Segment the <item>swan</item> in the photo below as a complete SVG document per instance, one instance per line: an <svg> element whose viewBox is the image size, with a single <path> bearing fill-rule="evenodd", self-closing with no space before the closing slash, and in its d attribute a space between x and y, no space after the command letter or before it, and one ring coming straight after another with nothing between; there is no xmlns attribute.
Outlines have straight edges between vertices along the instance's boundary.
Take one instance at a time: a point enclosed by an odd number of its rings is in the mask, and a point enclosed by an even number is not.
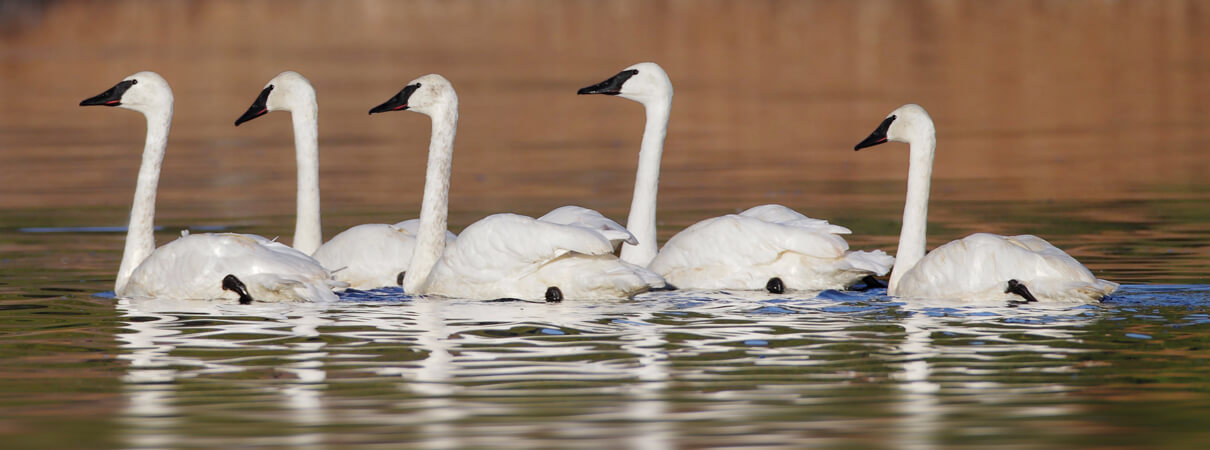
<svg viewBox="0 0 1210 450"><path fill-rule="evenodd" d="M883 275L890 269L893 258L883 252L848 251L848 244L838 235L851 233L848 229L804 216L782 205L762 205L734 214L703 220L676 234L657 253L655 217L660 160L667 130L673 93L671 81L665 71L656 63L644 62L629 67L603 82L580 89L577 94L598 94L613 95L639 102L645 107L647 120L640 151L640 160L630 214L626 227L636 235L638 246L623 246L622 259L633 264L647 267L678 288L707 289L766 289L777 294L789 290L813 290L845 288L872 275Z"/></svg>
<svg viewBox="0 0 1210 450"><path fill-rule="evenodd" d="M333 278L356 289L369 289L400 285L400 274L407 270L414 249L418 220L407 220L394 224L363 224L352 227L338 234L322 245L319 185L318 176L318 126L316 93L312 85L303 75L293 71L285 71L272 78L262 90L247 111L234 122L236 126L273 111L289 111L292 118L298 170L297 219L294 243L294 248L310 255L333 272ZM447 232L447 239L452 240L456 236Z"/></svg>
<svg viewBox="0 0 1210 450"><path fill-rule="evenodd" d="M115 282L115 295L125 298L220 299L236 300L244 304L255 301L337 301L332 289L341 287L319 263L300 251L259 236L229 233L190 235L187 231L179 238L156 249L153 231L156 191L173 112L173 95L168 83L157 73L145 71L131 75L104 92L81 102L81 106L115 106L143 113L147 121L147 133L123 256Z"/></svg>
<svg viewBox="0 0 1210 450"><path fill-rule="evenodd" d="M392 111L410 110L430 116L432 124L426 177L414 255L402 283L405 292L467 298L509 298L539 300L627 298L650 289L664 286L663 280L651 271L623 261L614 256L611 238L595 227L556 223L515 214L494 214L471 224L452 243L446 240L450 175L458 115L458 98L450 82L438 74L429 74L411 81L395 96L370 110L370 114Z"/></svg>
<svg viewBox="0 0 1210 450"><path fill-rule="evenodd" d="M942 245L925 255L928 198L936 143L934 123L923 107L909 103L891 112L870 135L854 147L854 151L892 141L909 144L908 188L898 249L888 288L888 294L901 297L982 300L1002 299L1013 293L1028 302L1039 301L1091 302L1100 300L1117 289L1119 284L1095 278L1089 270L1065 252L1042 239L1033 235L1004 236L980 232Z"/></svg>

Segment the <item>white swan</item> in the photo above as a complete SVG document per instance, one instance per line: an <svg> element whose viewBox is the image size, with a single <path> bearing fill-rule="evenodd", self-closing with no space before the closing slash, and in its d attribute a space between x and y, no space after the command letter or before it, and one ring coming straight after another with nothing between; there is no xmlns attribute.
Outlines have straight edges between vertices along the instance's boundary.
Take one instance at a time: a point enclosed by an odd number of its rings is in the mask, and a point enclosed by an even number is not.
<svg viewBox="0 0 1210 450"><path fill-rule="evenodd" d="M456 240L447 244L448 195L454 142L458 116L458 98L452 86L442 75L429 74L412 81L390 100L370 110L371 114L389 111L412 110L432 117L432 129L424 192L415 252L403 282L404 292L470 298L504 298L560 300L569 299L625 298L664 284L659 276L643 268L621 261L612 254L611 238L598 229L550 222L513 214L498 214L487 217L466 227Z"/></svg>
<svg viewBox="0 0 1210 450"><path fill-rule="evenodd" d="M658 64L646 62L630 66L613 77L598 84L581 89L578 93L615 95L641 103L646 109L647 120L640 151L640 161L627 229L631 230L638 240L638 246L623 246L622 259L640 266L647 266L678 288L709 289L765 289L779 293L788 290L815 290L848 287L868 276L885 274L890 268L893 258L881 251L867 252L851 252L840 234L849 234L848 229L804 216L780 204L758 206L741 213L703 220L676 234L657 253L655 217L660 160L668 125L673 90L669 77Z"/></svg>
<svg viewBox="0 0 1210 450"><path fill-rule="evenodd" d="M322 246L318 170L318 126L316 94L312 85L306 78L294 71L285 71L271 79L245 113L234 122L236 126L272 111L289 111L292 117L298 170L298 210L294 244L296 249L311 255L325 267L333 271L333 278L358 290L399 285L401 273L407 270L414 248L418 221L414 219L392 224L363 224L352 227L338 234ZM447 240L456 238L452 233L447 233Z"/></svg>
<svg viewBox="0 0 1210 450"><path fill-rule="evenodd" d="M890 295L905 297L980 300L1009 298L1009 294L1018 295L1028 301L1098 301L1116 290L1118 284L1095 278L1090 271L1069 255L1040 238L1030 235L1008 237L984 233L978 233L943 245L925 255L928 199L936 141L933 121L923 108L914 104L907 104L895 110L864 140L855 146L857 150L891 141L908 143L910 147L908 184L903 221L898 250L888 289Z"/></svg>
<svg viewBox="0 0 1210 450"><path fill-rule="evenodd" d="M123 257L115 283L115 293L118 297L192 299L237 299L242 303L257 301L336 301L332 288L340 286L318 262L294 249L258 236L227 233L189 235L184 232L182 237L156 249L153 231L156 191L173 112L173 94L167 82L155 72L139 72L125 79L107 91L81 102L81 106L101 105L122 107L143 113L147 120L147 135L134 198Z"/></svg>

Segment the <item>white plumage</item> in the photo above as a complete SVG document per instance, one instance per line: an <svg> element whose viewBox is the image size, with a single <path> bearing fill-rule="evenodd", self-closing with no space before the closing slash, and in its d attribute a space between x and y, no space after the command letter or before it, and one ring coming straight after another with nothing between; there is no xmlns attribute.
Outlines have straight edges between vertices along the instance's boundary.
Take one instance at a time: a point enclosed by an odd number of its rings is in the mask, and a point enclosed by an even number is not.
<svg viewBox="0 0 1210 450"><path fill-rule="evenodd" d="M872 274L884 275L893 263L893 258L884 252L849 251L847 242L839 235L851 233L846 228L830 224L826 221L807 217L781 205L761 205L740 213L707 219L692 225L671 238L664 246L649 268L663 276L672 286L705 289L765 289L770 279L779 277L787 290L843 289Z"/></svg>
<svg viewBox="0 0 1210 450"><path fill-rule="evenodd" d="M1033 235L1003 236L985 233L976 233L959 240L952 241L936 248L900 279L896 295L903 297L934 298L960 298L973 300L1002 299L1006 297L1006 281L1014 279L1025 284L1034 297L1040 300L1086 302L1097 301L1116 290L1118 284L1095 278L1089 270L1068 254L1044 240Z"/></svg>
<svg viewBox="0 0 1210 450"><path fill-rule="evenodd" d="M450 297L543 299L549 287L558 287L564 297L572 299L593 299L624 298L664 284L658 276L645 269L621 261L614 256L612 243L596 229L572 225L562 225L515 214L494 214L471 224L445 250L443 256L431 273L426 292Z"/></svg>
<svg viewBox="0 0 1210 450"><path fill-rule="evenodd" d="M332 280L326 270L312 258L286 245L254 235L222 233L218 234L194 234L181 237L158 248L134 271L119 296L133 298L212 299L239 299L238 294L222 289L222 279L230 273L243 282L253 300L269 302L298 301L335 301L339 299L331 290L344 285Z"/></svg>
<svg viewBox="0 0 1210 450"><path fill-rule="evenodd" d="M457 96L451 84L441 75L429 74L414 80L388 101L372 109L371 113L410 109L432 117L432 129L424 195L417 232L416 247L403 283L405 292L469 298L574 299L624 298L664 284L658 276L643 268L623 262L612 255L611 239L624 240L619 233L620 226L589 210L577 207L561 208L548 214L549 221L512 214L492 215L470 225L452 242L445 237L448 214L448 194L454 141L457 123Z"/></svg>
<svg viewBox="0 0 1210 450"><path fill-rule="evenodd" d="M623 246L622 260L650 268L678 288L709 289L766 289L774 278L782 280L779 289L804 290L841 289L848 287L868 276L886 274L894 258L881 251L867 252L849 252L847 242L838 234L849 234L850 230L816 219L811 219L781 205L765 205L752 208L738 215L729 215L703 220L678 233L657 252L656 237L656 203L660 161L669 120L673 91L670 78L658 64L647 62L633 65L604 82L581 89L578 93L614 95L638 102L646 108L647 121L643 136L632 204L627 228L637 236L638 244Z"/></svg>
<svg viewBox="0 0 1210 450"><path fill-rule="evenodd" d="M318 169L318 108L315 90L309 80L294 71L285 71L271 79L245 114L236 121L237 125L273 111L287 111L291 113L297 158L299 162L298 212L294 247L310 254L325 267L332 271L334 279L357 289L369 289L398 285L399 274L408 270L414 248L417 224L415 219L394 224L366 224L355 226L338 234L322 245Z"/></svg>
<svg viewBox="0 0 1210 450"><path fill-rule="evenodd" d="M1030 235L1008 237L991 234L979 233L943 245L926 254L925 249L929 187L936 143L934 123L923 107L909 103L893 111L870 136L854 147L858 150L891 141L908 143L910 147L908 187L899 246L888 289L889 294L902 297L974 300L1021 300L1084 302L1098 301L1117 290L1118 284L1095 278L1089 270L1065 252L1040 238Z"/></svg>
<svg viewBox="0 0 1210 450"><path fill-rule="evenodd" d="M387 286L398 286L400 278L399 274L408 270L416 242L416 236L419 225L419 219L411 219L394 224L363 224L352 227L336 235L320 247L313 256L325 267L334 271L333 276L336 280L347 283L352 287L358 289L370 289ZM446 232L447 243L452 243L456 238L455 234Z"/></svg>
<svg viewBox="0 0 1210 450"><path fill-rule="evenodd" d="M337 299L331 289L342 286L330 278L328 272L316 261L299 251L258 236L225 233L192 235L184 232L182 237L157 249L154 240L155 195L172 118L173 95L166 81L155 72L139 72L125 79L108 91L81 102L81 106L94 105L116 106L142 112L148 121L146 143L140 168L122 262L115 283L115 294L120 297L190 299L240 299L241 295L227 288L227 276L234 276L253 301L333 301Z"/></svg>
<svg viewBox="0 0 1210 450"><path fill-rule="evenodd" d="M612 220L607 218L597 211L582 207L569 205L557 208L542 216L538 220L556 224L569 225L596 230L615 247L623 243L638 245L638 239L624 227Z"/></svg>

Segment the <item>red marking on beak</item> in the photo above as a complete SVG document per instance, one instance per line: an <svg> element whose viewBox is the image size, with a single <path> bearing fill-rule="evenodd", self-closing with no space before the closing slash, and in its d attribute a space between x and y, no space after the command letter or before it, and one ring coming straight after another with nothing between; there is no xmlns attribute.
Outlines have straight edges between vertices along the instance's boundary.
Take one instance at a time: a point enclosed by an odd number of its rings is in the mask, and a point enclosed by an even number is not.
<svg viewBox="0 0 1210 450"><path fill-rule="evenodd" d="M392 111L396 111L400 110L405 109L409 106L405 104L396 107L392 109Z"/></svg>
<svg viewBox="0 0 1210 450"><path fill-rule="evenodd" d="M106 105L115 105L120 103L120 100L111 100L106 102Z"/></svg>

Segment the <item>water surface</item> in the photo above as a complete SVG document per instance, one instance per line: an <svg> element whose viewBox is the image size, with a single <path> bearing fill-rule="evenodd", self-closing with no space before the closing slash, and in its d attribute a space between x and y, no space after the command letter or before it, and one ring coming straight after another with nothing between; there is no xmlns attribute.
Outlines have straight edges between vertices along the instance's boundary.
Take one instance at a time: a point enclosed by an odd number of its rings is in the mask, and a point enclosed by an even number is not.
<svg viewBox="0 0 1210 450"><path fill-rule="evenodd" d="M344 447L685 448L712 447L1191 447L1210 439L1210 290L1205 274L1210 265L1209 84L1210 10L1204 2L992 2L942 1L296 2L0 2L0 174L0 446L13 448ZM939 132L930 217L930 247L977 231L1044 236L1123 289L1103 304L1058 306L903 302L878 291L805 293L661 292L625 301L556 304L413 298L395 290L349 293L335 305L252 305L118 300L111 297L144 129L137 113L75 105L137 70L157 70L173 84L177 108L156 211L159 243L183 230L245 232L291 240L294 179L289 120L279 112L237 128L231 126L271 76L289 68L307 75L318 89L325 236L367 222L395 222L417 214L429 126L426 117L405 113L367 117L365 112L423 73L444 73L459 90L461 114L451 194L451 228L456 231L486 214L507 211L536 215L571 202L625 218L643 118L640 106L620 99L573 93L643 59L657 61L670 72L676 91L660 186L660 239L705 218L772 201L851 228L851 247L894 251L904 196L906 148L898 144L851 152L892 108L911 101L929 108Z"/></svg>

